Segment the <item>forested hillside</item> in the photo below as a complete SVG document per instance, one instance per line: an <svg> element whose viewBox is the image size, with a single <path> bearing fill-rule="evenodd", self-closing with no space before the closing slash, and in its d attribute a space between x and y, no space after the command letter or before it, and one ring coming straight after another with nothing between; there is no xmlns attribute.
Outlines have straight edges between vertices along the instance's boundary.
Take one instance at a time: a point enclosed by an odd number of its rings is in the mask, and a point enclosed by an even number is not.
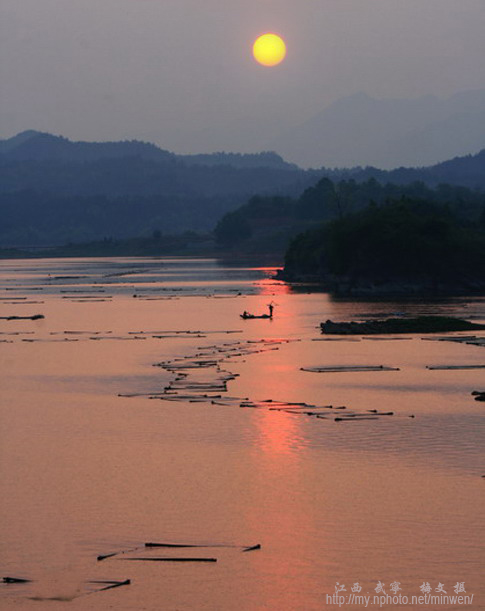
<svg viewBox="0 0 485 611"><path fill-rule="evenodd" d="M286 253L284 275L288 279L300 280L309 277L319 280L331 289L347 292L386 292L407 293L426 291L432 293L485 291L485 206L476 218L468 218L460 214L460 210L446 205L415 199L402 199L379 206L374 203L360 211L322 224L296 237Z"/></svg>
<svg viewBox="0 0 485 611"><path fill-rule="evenodd" d="M146 143L138 142L103 143L75 143L63 138L35 132L26 132L8 140L0 142L0 245L62 244L69 241L84 241L109 237L120 238L152 233L155 229L165 233L176 233L188 230L206 231L211 229L224 213L239 206L255 193L282 193L296 195L319 178L319 173L305 171L286 163L275 154L246 155L178 156Z"/></svg>
<svg viewBox="0 0 485 611"><path fill-rule="evenodd" d="M353 179L334 182L327 178L323 178L314 186L307 188L299 198L265 197L252 197L249 202L236 210L226 214L218 223L215 230L216 238L221 247L252 252L284 252L293 237L323 221L341 219L364 209L371 203L382 206L389 202L406 199L444 206L457 218L467 222L474 222L479 218L485 202L485 194L462 187L447 185L441 185L435 189L428 187L423 182L416 182L408 185L382 184L373 178L360 183Z"/></svg>
<svg viewBox="0 0 485 611"><path fill-rule="evenodd" d="M478 153L455 158L432 166L420 168L407 168L403 167L388 171L370 167L353 169L342 174L360 181L374 178L382 183L407 184L416 181L420 181L432 187L442 184L460 185L473 189L485 190L485 148Z"/></svg>
<svg viewBox="0 0 485 611"><path fill-rule="evenodd" d="M211 231L226 213L238 210L222 220L217 229L218 241L224 245L240 242L240 236L251 237L252 244L246 243L249 249L263 252L268 249L283 252L292 236L320 220L357 209L373 200L379 202L403 193L429 198L425 185L436 186L445 183L485 189L485 150L477 155L456 159L430 168L412 169L403 168L388 172L370 168L303 170L270 152L247 155L228 153L176 155L148 143L135 141L95 143L70 141L64 138L29 130L0 143L0 246L57 245L111 238L117 239L150 235L156 230L165 235L190 231ZM439 186L431 196L432 200L458 203L463 210L481 196L458 187ZM387 182L408 186L404 190ZM335 181L324 180L315 186L323 176Z"/></svg>

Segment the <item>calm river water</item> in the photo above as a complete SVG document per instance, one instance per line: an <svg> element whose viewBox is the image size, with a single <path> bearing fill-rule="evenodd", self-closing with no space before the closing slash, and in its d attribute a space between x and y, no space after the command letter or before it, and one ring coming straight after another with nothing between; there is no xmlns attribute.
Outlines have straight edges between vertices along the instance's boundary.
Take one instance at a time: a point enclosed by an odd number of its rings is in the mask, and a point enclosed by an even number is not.
<svg viewBox="0 0 485 611"><path fill-rule="evenodd" d="M485 321L485 299L478 298L429 301L351 301L291 287L272 278L274 269L225 264L211 259L114 259L0 261L0 317L44 315L40 320L0 320L0 576L32 580L28 583L0 583L0 609L234 610L294 610L384 608L485 609L483 577L483 403L474 401L471 391L485 389L485 346L412 335L387 338L333 338L320 335L320 321L366 319L385 315L450 314ZM311 372L301 368L382 366L390 370ZM270 302L275 303L275 319L241 320L240 312L265 313ZM206 547L144 548L145 541ZM279 405L275 402L309 403L323 409ZM111 583L128 579L131 584L101 591ZM443 365L474 366L468 369L427 369ZM452 595L474 597L453 603L443 597ZM373 418L371 409L395 414ZM242 551L259 543L262 549ZM218 562L188 562L195 558ZM440 598L417 600L427 594Z"/></svg>

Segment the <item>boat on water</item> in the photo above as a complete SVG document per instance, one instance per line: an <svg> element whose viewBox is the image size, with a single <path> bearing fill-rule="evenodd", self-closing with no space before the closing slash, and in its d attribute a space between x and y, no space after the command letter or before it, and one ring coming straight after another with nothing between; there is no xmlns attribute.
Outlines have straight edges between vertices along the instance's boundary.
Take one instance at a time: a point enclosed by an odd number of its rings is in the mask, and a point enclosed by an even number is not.
<svg viewBox="0 0 485 611"><path fill-rule="evenodd" d="M273 317L268 314L255 315L247 312L245 312L239 316L243 319L269 319Z"/></svg>
<svg viewBox="0 0 485 611"><path fill-rule="evenodd" d="M273 318L273 314L274 306L275 306L274 302L270 302L268 305L269 310L269 314L259 314L261 315L250 314L249 312L245 311L239 316L243 319L271 319Z"/></svg>

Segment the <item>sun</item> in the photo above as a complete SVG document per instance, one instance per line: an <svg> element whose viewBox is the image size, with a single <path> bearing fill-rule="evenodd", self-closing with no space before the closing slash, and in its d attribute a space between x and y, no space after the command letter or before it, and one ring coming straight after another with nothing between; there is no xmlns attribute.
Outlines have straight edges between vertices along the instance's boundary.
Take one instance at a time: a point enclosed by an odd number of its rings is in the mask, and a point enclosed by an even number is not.
<svg viewBox="0 0 485 611"><path fill-rule="evenodd" d="M282 62L286 55L286 45L283 39L279 36L273 33L265 33L257 38L253 45L253 55L256 61L262 65L270 67L277 65Z"/></svg>

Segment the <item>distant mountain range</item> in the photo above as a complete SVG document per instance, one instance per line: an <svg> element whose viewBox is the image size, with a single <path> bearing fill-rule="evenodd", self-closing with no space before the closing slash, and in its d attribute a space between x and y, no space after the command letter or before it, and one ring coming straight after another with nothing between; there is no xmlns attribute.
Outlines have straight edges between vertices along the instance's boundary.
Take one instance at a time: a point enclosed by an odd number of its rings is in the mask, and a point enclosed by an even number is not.
<svg viewBox="0 0 485 611"><path fill-rule="evenodd" d="M269 143L269 147L278 151L288 159L297 161L303 167L336 167L373 166L383 169L390 169L403 166L410 167L426 166L458 156L477 152L485 147L485 89L463 92L444 99L430 95L414 99L375 99L364 93L359 93L339 100L312 118L283 134Z"/></svg>
<svg viewBox="0 0 485 611"><path fill-rule="evenodd" d="M30 130L0 142L0 245L25 245L60 244L112 237L123 238L160 231L165 234L191 230L209 231L224 213L243 204L250 196L260 193L297 195L316 180L314 173L304 171L272 152L249 155L218 153L207 155L176 155L151 144L137 141L92 143L88 142L74 142L62 137Z"/></svg>
<svg viewBox="0 0 485 611"><path fill-rule="evenodd" d="M281 189L296 192L306 185L300 183L304 175L300 168L285 161L275 153L241 154L216 153L208 155L176 155L152 144L138 141L106 142L74 142L62 137L30 130L21 133L7 140L0 141L0 191L34 189L56 193L83 195L97 195L102 194L115 196L156 194L175 195L200 193L206 196L235 195L245 196L261 192L273 192Z"/></svg>
<svg viewBox="0 0 485 611"><path fill-rule="evenodd" d="M425 168L401 168L388 172L370 167L366 168L303 170L272 152L253 154L220 153L193 155L177 155L148 143L136 141L91 143L70 141L63 137L27 130L0 143L0 246L60 244L101 239L105 237L125 238L160 231L164 234L192 231L210 231L226 212L236 209L254 195L278 195L297 197L324 176L337 180L352 178L359 183L372 177L383 183L392 181L400 185L421 180L431 187L443 183L485 189L485 151Z"/></svg>
<svg viewBox="0 0 485 611"><path fill-rule="evenodd" d="M195 165L212 166L223 165L242 169L253 168L267 168L283 170L299 170L298 166L284 161L282 157L273 152L266 152L250 154L227 153L223 152L207 154L178 155L162 149L153 144L140 141L98 142L74 142L63 137L28 129L9 139L0 140L0 160L7 161L34 161L41 162L45 161L80 162L94 162L106 159L132 158L136 157L160 163L181 163L191 166Z"/></svg>

